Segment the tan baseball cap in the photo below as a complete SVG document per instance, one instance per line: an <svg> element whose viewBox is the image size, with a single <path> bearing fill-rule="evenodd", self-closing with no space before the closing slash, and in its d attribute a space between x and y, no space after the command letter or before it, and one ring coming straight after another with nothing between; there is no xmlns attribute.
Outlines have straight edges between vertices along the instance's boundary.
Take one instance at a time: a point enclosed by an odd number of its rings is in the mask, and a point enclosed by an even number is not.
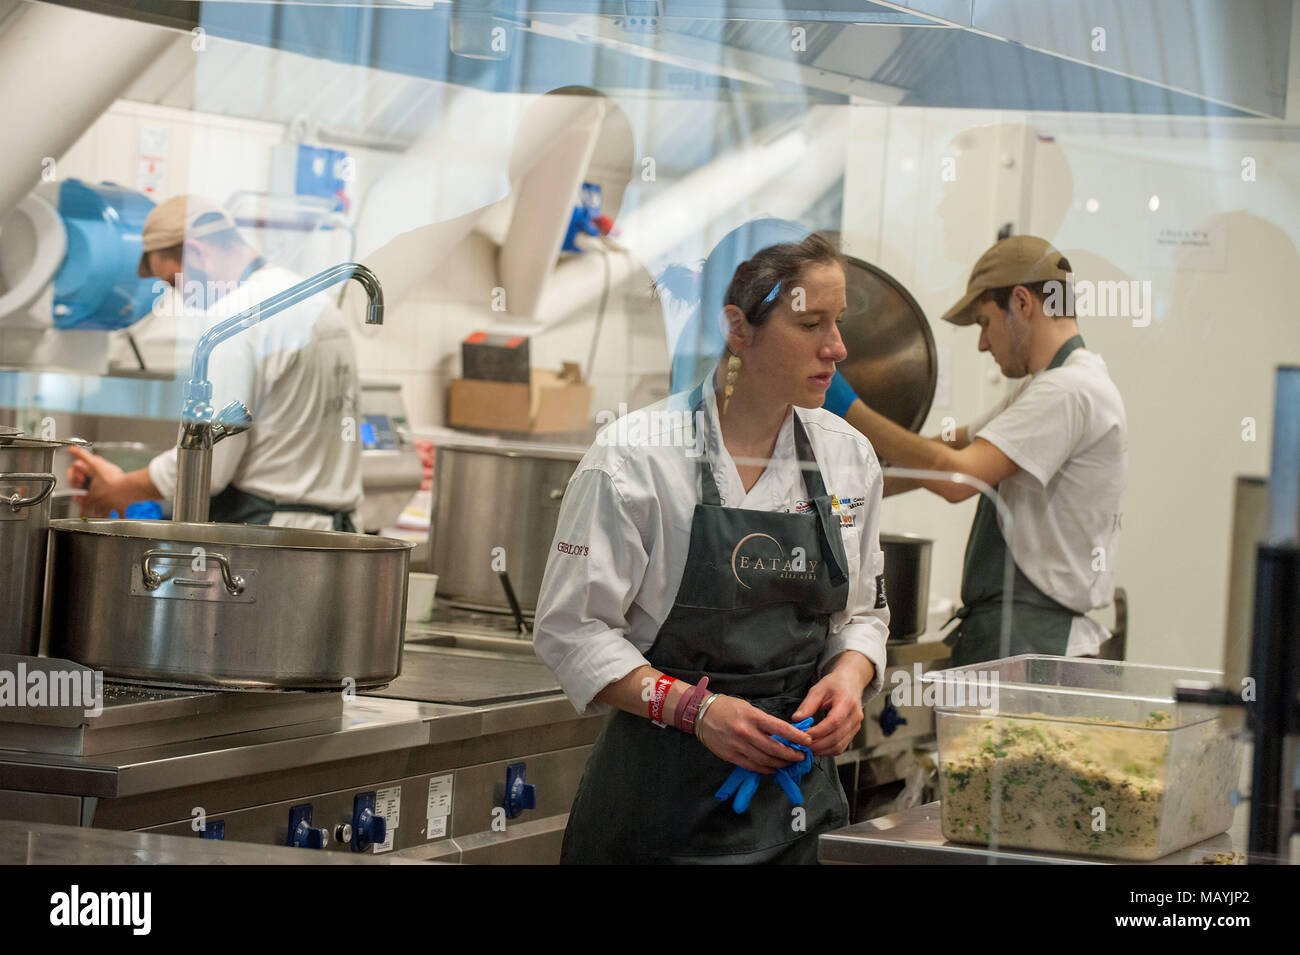
<svg viewBox="0 0 1300 955"><path fill-rule="evenodd" d="M974 323L971 307L983 292L993 289L1057 280L1070 282L1071 266L1061 253L1044 239L1027 235L1019 235L1000 240L985 252L976 263L968 281L966 294L942 316L943 320L962 326Z"/></svg>
<svg viewBox="0 0 1300 955"><path fill-rule="evenodd" d="M193 239L237 228L235 222L222 207L200 196L194 195L180 195L168 199L154 207L147 216L142 233L142 252L137 271L139 278L152 278L147 266L147 253L180 245L187 239ZM195 220L213 213L220 217L196 227Z"/></svg>

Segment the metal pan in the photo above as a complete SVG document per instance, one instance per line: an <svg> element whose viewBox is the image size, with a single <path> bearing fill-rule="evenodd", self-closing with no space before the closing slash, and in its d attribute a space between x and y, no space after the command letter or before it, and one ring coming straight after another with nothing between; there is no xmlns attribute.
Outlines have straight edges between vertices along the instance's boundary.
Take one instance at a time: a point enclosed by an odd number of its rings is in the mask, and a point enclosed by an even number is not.
<svg viewBox="0 0 1300 955"><path fill-rule="evenodd" d="M116 679L158 685L234 690L373 688L387 684L400 672L411 542L373 536L264 526L136 520L56 520L50 522L49 653L102 671Z"/></svg>

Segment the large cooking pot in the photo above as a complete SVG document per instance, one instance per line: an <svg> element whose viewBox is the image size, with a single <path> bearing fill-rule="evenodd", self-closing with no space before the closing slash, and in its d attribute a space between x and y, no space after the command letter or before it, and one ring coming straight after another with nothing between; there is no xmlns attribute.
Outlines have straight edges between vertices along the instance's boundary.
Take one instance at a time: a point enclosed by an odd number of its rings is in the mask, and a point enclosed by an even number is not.
<svg viewBox="0 0 1300 955"><path fill-rule="evenodd" d="M927 623L931 554L933 541L915 535L881 533L879 538L884 555L885 595L890 612L889 639L899 641L915 640L926 631Z"/></svg>
<svg viewBox="0 0 1300 955"><path fill-rule="evenodd" d="M535 610L564 491L581 458L582 451L540 449L523 446L438 446L434 482L434 501L430 527L431 572L438 575L438 597L445 602L471 608L503 611L511 609L499 573L503 566L522 610L530 613Z"/></svg>
<svg viewBox="0 0 1300 955"><path fill-rule="evenodd" d="M42 597L46 562L46 540L50 514L50 497L56 482L52 469L57 442L17 437L9 428L0 437L0 598L6 603L0 610L0 653L37 655L40 637Z"/></svg>
<svg viewBox="0 0 1300 955"><path fill-rule="evenodd" d="M73 660L122 680L162 685L233 690L312 689L372 688L388 684L400 671L411 542L356 534L261 526L138 520L76 520L50 521L50 580L47 601L50 655Z"/></svg>

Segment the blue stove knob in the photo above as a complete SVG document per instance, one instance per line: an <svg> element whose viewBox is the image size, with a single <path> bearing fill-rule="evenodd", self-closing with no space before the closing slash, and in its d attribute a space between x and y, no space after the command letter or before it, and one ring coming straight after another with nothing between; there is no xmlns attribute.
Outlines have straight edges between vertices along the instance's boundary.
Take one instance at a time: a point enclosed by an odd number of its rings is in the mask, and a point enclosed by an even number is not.
<svg viewBox="0 0 1300 955"><path fill-rule="evenodd" d="M367 851L374 844L382 843L387 835L386 819L375 814L375 792L356 794L354 801L354 809L352 821L352 834L351 847L353 851L362 852Z"/></svg>
<svg viewBox="0 0 1300 955"><path fill-rule="evenodd" d="M328 843L328 830L312 826L312 804L302 804L291 808L287 839L287 845L291 847L313 849L323 849Z"/></svg>
<svg viewBox="0 0 1300 955"><path fill-rule="evenodd" d="M205 827L200 833L199 838L213 840L225 840L225 824L224 820L216 820L205 823Z"/></svg>
<svg viewBox="0 0 1300 955"><path fill-rule="evenodd" d="M523 761L508 765L503 804L507 818L512 819L520 815L523 811L536 808L536 785L525 783L526 765Z"/></svg>

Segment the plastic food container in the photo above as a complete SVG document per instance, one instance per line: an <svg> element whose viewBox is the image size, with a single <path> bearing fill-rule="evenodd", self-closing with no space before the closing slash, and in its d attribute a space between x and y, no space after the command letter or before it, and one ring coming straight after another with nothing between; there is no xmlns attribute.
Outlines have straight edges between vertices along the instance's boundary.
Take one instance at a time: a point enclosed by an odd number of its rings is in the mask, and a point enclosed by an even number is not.
<svg viewBox="0 0 1300 955"><path fill-rule="evenodd" d="M1155 859L1225 831L1233 821L1229 795L1239 781L1242 748L1222 726L1213 707L1174 703L1174 688L1179 680L1217 684L1221 675L1214 671L1026 654L960 669L933 671L922 676L927 701L933 693L938 741L942 832L948 841L1135 860Z"/></svg>

